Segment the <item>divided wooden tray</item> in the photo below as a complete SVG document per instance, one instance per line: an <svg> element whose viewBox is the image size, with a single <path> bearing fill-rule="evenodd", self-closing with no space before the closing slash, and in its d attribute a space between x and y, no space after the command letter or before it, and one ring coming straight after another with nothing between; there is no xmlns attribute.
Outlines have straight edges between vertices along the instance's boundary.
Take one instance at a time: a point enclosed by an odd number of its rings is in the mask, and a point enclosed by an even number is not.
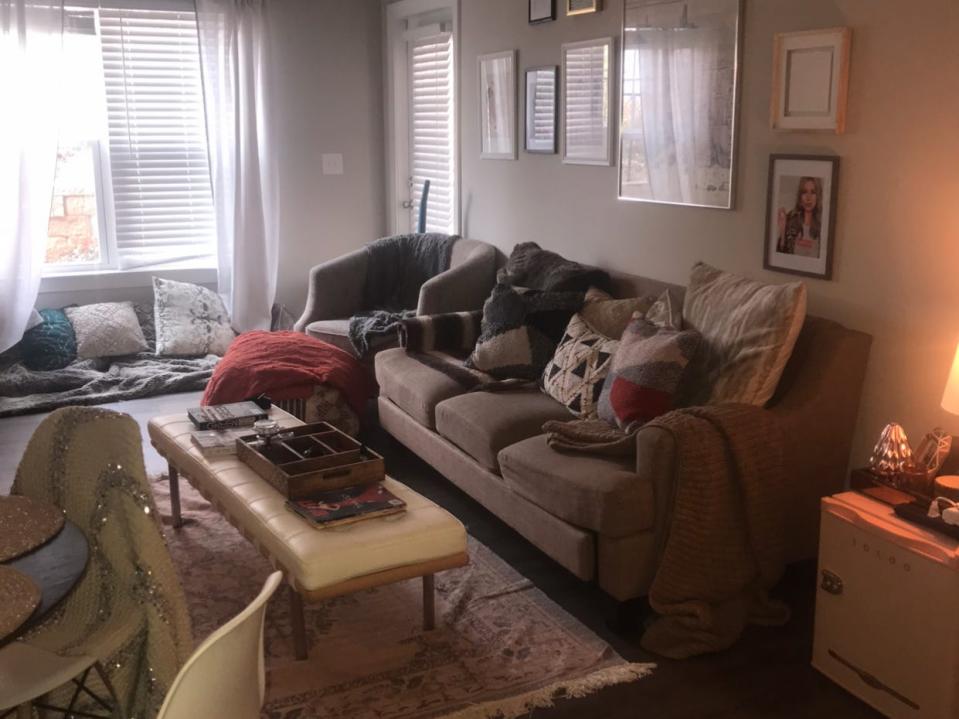
<svg viewBox="0 0 959 719"><path fill-rule="evenodd" d="M326 422L299 426L283 432L284 439L274 438L266 447L253 435L237 438L237 456L288 498L295 499L306 497L319 492L378 482L386 477L383 457Z"/></svg>

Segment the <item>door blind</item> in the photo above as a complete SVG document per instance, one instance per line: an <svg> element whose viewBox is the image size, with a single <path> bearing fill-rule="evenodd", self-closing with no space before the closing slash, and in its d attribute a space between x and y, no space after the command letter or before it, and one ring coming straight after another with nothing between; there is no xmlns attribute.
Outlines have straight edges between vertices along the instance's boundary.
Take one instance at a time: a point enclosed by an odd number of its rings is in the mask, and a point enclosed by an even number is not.
<svg viewBox="0 0 959 719"><path fill-rule="evenodd" d="M453 58L452 35L446 32L409 40L410 96L410 168L413 201L411 227L416 228L421 199L423 182L428 179L431 183L427 204L426 230L430 232L454 233L455 229L455 188L453 104Z"/></svg>
<svg viewBox="0 0 959 719"><path fill-rule="evenodd" d="M191 258L215 256L215 235L195 13L190 11L113 9L100 10L100 28L107 111L117 250L121 267L127 268Z"/></svg>
<svg viewBox="0 0 959 719"><path fill-rule="evenodd" d="M609 46L604 44L571 48L567 51L565 65L565 157L571 159L591 159L607 154L609 139Z"/></svg>

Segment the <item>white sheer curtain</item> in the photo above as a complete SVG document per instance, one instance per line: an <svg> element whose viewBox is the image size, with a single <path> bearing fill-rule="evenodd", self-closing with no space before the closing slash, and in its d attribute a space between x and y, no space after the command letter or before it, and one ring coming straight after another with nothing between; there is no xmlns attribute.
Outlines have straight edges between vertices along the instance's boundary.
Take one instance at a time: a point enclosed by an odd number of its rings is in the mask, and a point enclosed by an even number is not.
<svg viewBox="0 0 959 719"><path fill-rule="evenodd" d="M277 279L278 233L278 202L276 154L269 115L272 109L270 98L270 42L266 0L196 0L217 235L219 292L224 296L236 330L269 329Z"/></svg>
<svg viewBox="0 0 959 719"><path fill-rule="evenodd" d="M707 203L705 173L711 164L711 137L710 122L719 52L719 37L712 28L704 29L663 29L645 30L639 33L636 49L642 108L641 112L646 151L647 168L653 197L659 201L703 204Z"/></svg>
<svg viewBox="0 0 959 719"><path fill-rule="evenodd" d="M58 137L58 118L69 110L58 103L63 31L63 5L56 2L35 3L31 0L0 0L0 141L0 352L20 341L36 300L46 245L47 229L56 164Z"/></svg>

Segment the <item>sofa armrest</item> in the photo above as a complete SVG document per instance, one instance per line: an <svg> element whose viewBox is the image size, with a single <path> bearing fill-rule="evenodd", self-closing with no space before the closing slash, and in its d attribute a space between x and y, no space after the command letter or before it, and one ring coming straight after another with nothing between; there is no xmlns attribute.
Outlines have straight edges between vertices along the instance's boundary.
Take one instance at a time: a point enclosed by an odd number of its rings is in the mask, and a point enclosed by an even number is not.
<svg viewBox="0 0 959 719"><path fill-rule="evenodd" d="M472 350L479 335L482 315L480 311L426 315L419 315L402 321L399 332L400 338L400 345L409 351L418 352L438 351L452 353Z"/></svg>
<svg viewBox="0 0 959 719"><path fill-rule="evenodd" d="M368 262L368 254L364 247L360 249L313 267L310 272L307 303L303 313L294 326L295 331L305 332L308 325L316 321L348 318L361 310L362 297Z"/></svg>
<svg viewBox="0 0 959 719"><path fill-rule="evenodd" d="M480 310L493 288L495 281L496 252L492 246L485 243L475 243L463 261L429 280L421 286L417 309L417 315L434 315L465 311ZM467 240L459 240L456 244L472 242Z"/></svg>

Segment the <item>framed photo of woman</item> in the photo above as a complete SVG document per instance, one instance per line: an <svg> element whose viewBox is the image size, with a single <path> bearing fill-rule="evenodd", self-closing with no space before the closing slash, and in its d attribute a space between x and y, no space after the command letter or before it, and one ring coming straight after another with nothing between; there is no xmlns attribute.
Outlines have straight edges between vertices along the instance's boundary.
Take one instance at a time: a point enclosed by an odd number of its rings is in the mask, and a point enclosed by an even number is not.
<svg viewBox="0 0 959 719"><path fill-rule="evenodd" d="M764 268L822 279L831 279L835 237L839 168L839 158L835 156L820 156L772 154L770 158L767 194L767 212L764 248Z"/></svg>

